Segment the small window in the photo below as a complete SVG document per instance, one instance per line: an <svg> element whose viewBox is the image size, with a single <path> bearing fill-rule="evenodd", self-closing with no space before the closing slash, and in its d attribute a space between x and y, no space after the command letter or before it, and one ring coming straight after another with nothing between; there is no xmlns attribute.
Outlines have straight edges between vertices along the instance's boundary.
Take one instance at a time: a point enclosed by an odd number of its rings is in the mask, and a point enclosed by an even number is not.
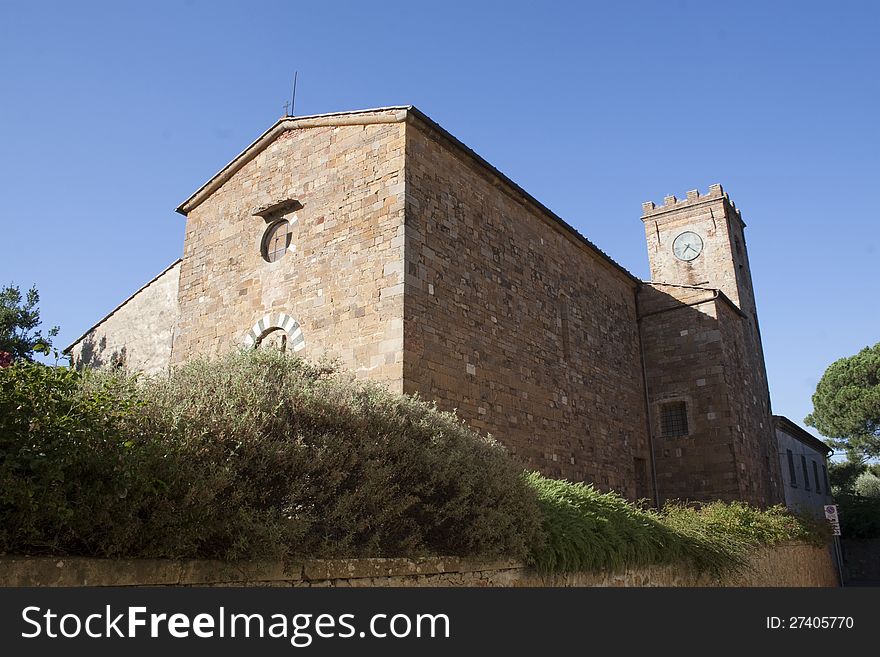
<svg viewBox="0 0 880 657"><path fill-rule="evenodd" d="M262 254L264 259L270 263L275 262L285 255L291 244L292 235L290 222L286 220L282 220L274 223L269 226L264 234L262 246Z"/></svg>
<svg viewBox="0 0 880 657"><path fill-rule="evenodd" d="M563 356L566 361L571 360L571 348L568 301L566 296L562 295L559 302L560 324L560 329L563 351Z"/></svg>
<svg viewBox="0 0 880 657"><path fill-rule="evenodd" d="M811 490L807 465L806 457L802 454L801 457L802 468L804 479L804 490Z"/></svg>
<svg viewBox="0 0 880 657"><path fill-rule="evenodd" d="M830 488L828 480L827 466L823 465L822 467L823 479L826 494L830 494Z"/></svg>
<svg viewBox="0 0 880 657"><path fill-rule="evenodd" d="M787 452L787 457L789 470L790 484L792 488L797 488L797 481L795 465L792 450L788 449Z"/></svg>
<svg viewBox="0 0 880 657"><path fill-rule="evenodd" d="M812 460L813 471L816 490L817 493L822 493L822 490L819 477L818 465L816 461Z"/></svg>
<svg viewBox="0 0 880 657"><path fill-rule="evenodd" d="M674 437L687 436L689 432L687 414L687 408L686 401L663 403L660 408L661 430L662 437Z"/></svg>

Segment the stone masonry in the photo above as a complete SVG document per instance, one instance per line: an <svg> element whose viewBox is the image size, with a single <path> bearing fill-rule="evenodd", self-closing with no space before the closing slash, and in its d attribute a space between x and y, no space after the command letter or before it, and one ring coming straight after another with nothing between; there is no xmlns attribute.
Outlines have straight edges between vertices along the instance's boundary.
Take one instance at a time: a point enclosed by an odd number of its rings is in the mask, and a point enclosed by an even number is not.
<svg viewBox="0 0 880 657"><path fill-rule="evenodd" d="M215 354L241 344L244 334L263 316L284 313L296 319L303 331L306 346L300 355L315 359L325 356L340 358L345 367L401 391L403 345L404 147L405 124L395 120L397 112L379 112L355 125L328 124L284 132L205 200L188 211L179 293L180 321L171 363L178 363L196 354ZM259 249L267 221L254 213L262 207L290 198L299 202L290 251L277 262L265 263Z"/></svg>
<svg viewBox="0 0 880 657"><path fill-rule="evenodd" d="M615 572L584 572L544 575L513 560L479 561L454 557L341 559L283 563L279 561L255 562L150 559L132 560L0 556L0 585L37 587L104 586L191 586L356 587L525 587L543 586L564 587L694 587L745 586L834 587L838 585L837 575L828 549L800 543L789 543L757 550L749 556L747 569L721 578L698 572L687 565L648 566Z"/></svg>
<svg viewBox="0 0 880 657"><path fill-rule="evenodd" d="M411 120L407 132L406 273L404 387L463 415L473 427L497 436L526 466L556 477L593 482L603 489L616 489L630 497L652 497L648 469L649 459L635 302L636 280L559 222L547 210L518 194L513 186L425 121Z"/></svg>
<svg viewBox="0 0 880 657"><path fill-rule="evenodd" d="M639 281L548 209L413 106L313 116L282 118L179 207L187 222L176 296L163 298L170 321L158 328L141 319L158 302L147 294L155 282L113 313L118 323L140 329L111 336L112 316L68 348L78 365L105 364L110 350L125 347L128 366L146 362L157 372L196 356L271 344L314 360L328 355L359 376L382 382L397 392L416 393L460 414L474 429L494 435L526 467L638 498L743 499L762 505L780 500L767 385L741 216L720 187L643 207L653 281ZM704 251L686 263L672 254L671 243L685 230L700 234ZM269 258L266 245L276 227L286 225L286 253ZM668 403L675 403L687 433L666 436ZM141 356L152 336L173 334L168 350Z"/></svg>
<svg viewBox="0 0 880 657"><path fill-rule="evenodd" d="M744 500L756 504L782 501L780 479L767 382L745 240L743 219L720 185L713 185L706 196L692 190L683 201L669 196L659 208L650 202L642 205L652 280L640 293L640 319L655 445L658 487L661 500L673 498ZM664 405L678 401L687 403L689 433L683 436L663 436L659 421ZM687 231L699 235L703 252L691 260L677 258L672 247L675 239Z"/></svg>
<svg viewBox="0 0 880 657"><path fill-rule="evenodd" d="M91 329L68 349L73 364L78 367L125 367L151 374L166 370L171 356L173 338L178 319L178 293L181 264L178 260L143 287Z"/></svg>

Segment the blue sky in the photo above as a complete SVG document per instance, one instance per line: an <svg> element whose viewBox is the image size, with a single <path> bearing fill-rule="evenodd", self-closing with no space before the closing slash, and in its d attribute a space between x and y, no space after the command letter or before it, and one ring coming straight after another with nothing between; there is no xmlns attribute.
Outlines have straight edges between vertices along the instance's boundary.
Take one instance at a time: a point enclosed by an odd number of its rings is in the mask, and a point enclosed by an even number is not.
<svg viewBox="0 0 880 657"><path fill-rule="evenodd" d="M878 192L880 188L880 3L868 2L438 2L434 3L208 2L0 2L0 219L5 243L0 261L0 284L38 285L44 321L62 326L58 344L63 347L181 254L185 219L172 210L282 114L293 70L298 69L297 115L413 103L558 213L637 276L648 277L647 256L640 216L641 202L721 182L744 214L774 410L799 422L811 410L810 395L828 363L878 341Z"/></svg>

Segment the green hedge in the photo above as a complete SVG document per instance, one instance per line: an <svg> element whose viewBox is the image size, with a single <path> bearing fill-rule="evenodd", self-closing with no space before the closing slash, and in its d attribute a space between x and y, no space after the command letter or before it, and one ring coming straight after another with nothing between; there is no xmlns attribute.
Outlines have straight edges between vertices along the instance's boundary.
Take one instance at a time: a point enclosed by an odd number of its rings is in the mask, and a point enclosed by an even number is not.
<svg viewBox="0 0 880 657"><path fill-rule="evenodd" d="M796 517L781 506L760 510L742 503L715 502L702 505L669 504L660 512L642 508L613 493L601 493L589 485L549 479L532 472L529 481L540 501L546 539L532 551L531 562L544 572L618 571L627 567L657 564L686 563L698 571L721 575L746 566L748 551L759 545L771 546L786 541L797 540L823 544L828 538L826 529L806 519Z"/></svg>
<svg viewBox="0 0 880 657"><path fill-rule="evenodd" d="M699 569L722 572L743 566L749 548L794 539L823 540L813 529L781 509L760 511L742 504L712 504L701 507L670 506L660 513L643 509L612 493L600 493L591 487L524 473L499 444L470 431L457 417L413 397L392 394L376 384L355 381L327 364L314 364L267 350L191 362L165 376L140 379L113 372L83 372L22 362L0 370L0 552L121 557L215 558L226 559L437 555L522 558L544 571L615 570L630 566L686 562Z"/></svg>
<svg viewBox="0 0 880 657"><path fill-rule="evenodd" d="M219 361L196 361L174 371L171 376L140 381L114 374L77 372L26 364L0 370L0 487L0 552L45 552L105 556L253 558L279 556L393 556L433 554L522 557L539 537L538 507L520 472L499 444L473 434L459 419L415 398L393 395L376 385L351 381L330 368L269 352L230 355Z"/></svg>

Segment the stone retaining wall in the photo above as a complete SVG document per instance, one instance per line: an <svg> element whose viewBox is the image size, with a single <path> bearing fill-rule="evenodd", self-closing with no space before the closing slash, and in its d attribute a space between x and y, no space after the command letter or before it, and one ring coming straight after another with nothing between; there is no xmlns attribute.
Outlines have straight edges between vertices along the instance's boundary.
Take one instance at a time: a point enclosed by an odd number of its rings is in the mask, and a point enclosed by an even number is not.
<svg viewBox="0 0 880 657"><path fill-rule="evenodd" d="M395 587L426 586L430 587L547 586L569 587L578 586L700 587L715 586L837 586L837 579L828 549L799 544L787 545L756 551L751 560L751 568L738 576L721 581L680 566L651 567L615 573L578 573L566 575L543 576L518 562L508 560L481 562L455 558L310 560L301 563L259 562L234 563L202 560L123 560L0 556L0 586L279 586L302 587Z"/></svg>

